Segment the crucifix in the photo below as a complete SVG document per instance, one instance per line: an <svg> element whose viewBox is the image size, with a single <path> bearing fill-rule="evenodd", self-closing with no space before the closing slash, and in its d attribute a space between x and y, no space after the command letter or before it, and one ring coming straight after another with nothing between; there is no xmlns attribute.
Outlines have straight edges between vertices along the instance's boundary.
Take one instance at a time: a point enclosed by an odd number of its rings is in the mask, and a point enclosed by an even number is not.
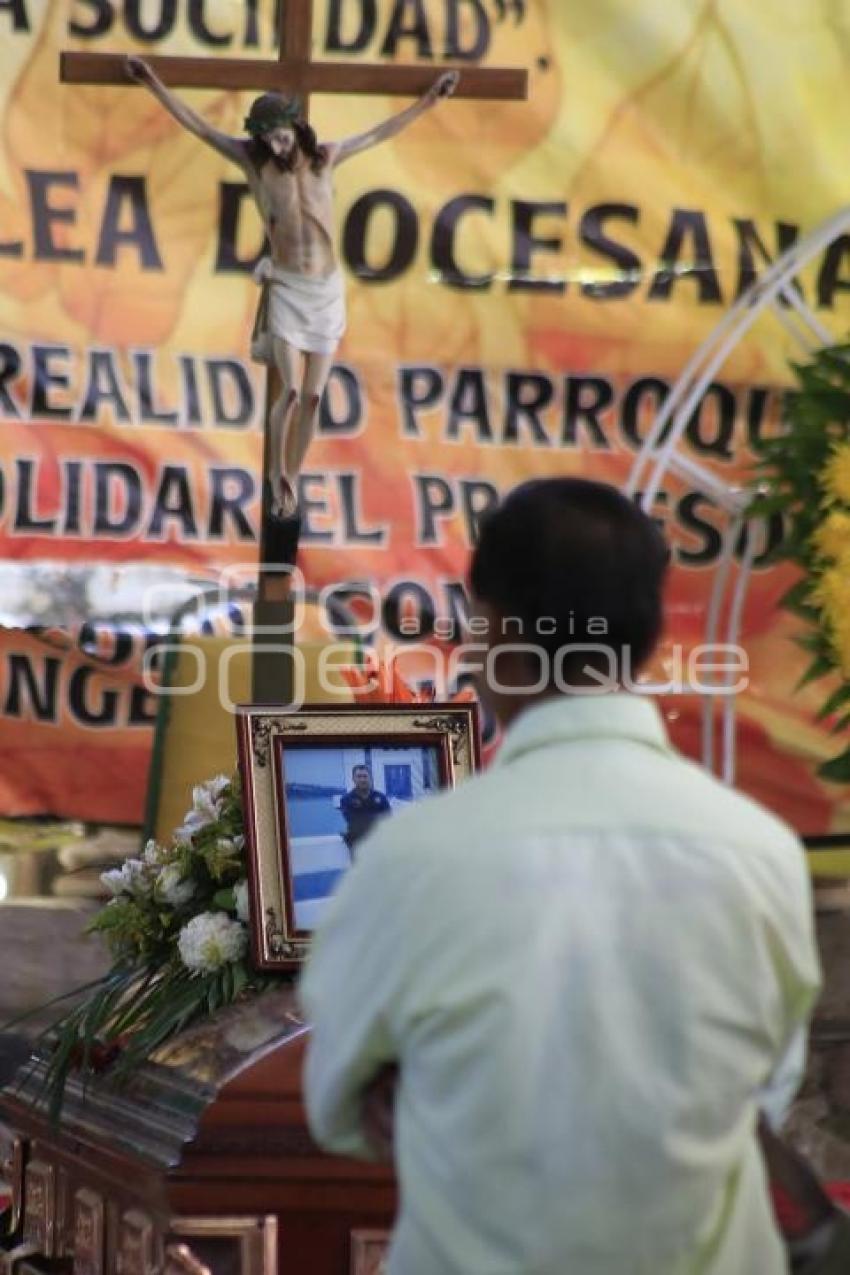
<svg viewBox="0 0 850 1275"><path fill-rule="evenodd" d="M329 226L330 179L321 170L397 132L440 97L456 92L459 97L483 100L521 100L527 96L527 71L520 69L376 64L312 60L313 0L278 0L278 60L159 56L142 60L118 54L62 52L59 78L66 84L146 85L181 124L243 168L274 252L262 271L264 317L257 348L265 345L269 369L266 389L259 580L254 612L253 693L254 702L289 702L292 698L292 660L282 657L292 642L288 568L294 565L300 528L295 482L314 427L320 400L344 324L344 299ZM319 145L307 124L309 95L317 93L420 97L420 102L371 132L339 144ZM265 89L245 121L251 141L221 135L171 94L173 88ZM320 234L293 236L291 224L318 223ZM306 358L300 395L295 387L297 351Z"/></svg>

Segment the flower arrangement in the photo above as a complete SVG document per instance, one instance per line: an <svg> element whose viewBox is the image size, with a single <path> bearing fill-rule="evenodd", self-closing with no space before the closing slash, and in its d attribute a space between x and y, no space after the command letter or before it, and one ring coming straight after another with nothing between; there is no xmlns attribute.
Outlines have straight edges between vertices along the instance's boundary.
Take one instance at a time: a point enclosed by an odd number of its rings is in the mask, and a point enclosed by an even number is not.
<svg viewBox="0 0 850 1275"><path fill-rule="evenodd" d="M783 597L780 604L803 620L808 630L797 639L812 658L797 688L832 674L833 685L817 715L819 721L834 716L833 733L845 733L850 725L850 345L842 344L820 350L807 365L794 365L800 388L789 396L786 408L787 429L781 436L760 440L757 467L759 491L748 511L754 516L781 512L787 528L775 556L795 563L804 574ZM841 783L850 782L850 744L818 769L821 777Z"/></svg>
<svg viewBox="0 0 850 1275"><path fill-rule="evenodd" d="M278 984L287 974L260 975L247 962L249 908L241 796L238 778L217 777L193 789L193 805L166 847L149 840L140 857L129 859L100 878L112 897L86 929L103 936L115 961L105 977L74 993L79 1003L45 1034L50 1051L46 1072L45 1095L52 1119L59 1118L68 1073L76 1067L86 1073L107 1072L117 1082L130 1076L155 1050L186 1027L236 1000ZM362 669L345 670L344 675L357 702L429 702L431 697L408 686L394 663L387 667L373 659ZM452 698L459 703L474 697L467 688Z"/></svg>
<svg viewBox="0 0 850 1275"><path fill-rule="evenodd" d="M52 1115L58 1116L68 1072L75 1067L91 1072L108 1070L117 1081L130 1074L161 1044L194 1021L241 997L269 986L278 979L257 974L246 962L248 946L248 901L241 798L238 780L220 776L194 788L192 808L166 847L149 840L141 856L101 875L112 897L86 928L103 936L115 961L106 976L85 990L85 997L47 1033L52 1046L47 1071L47 1094Z"/></svg>

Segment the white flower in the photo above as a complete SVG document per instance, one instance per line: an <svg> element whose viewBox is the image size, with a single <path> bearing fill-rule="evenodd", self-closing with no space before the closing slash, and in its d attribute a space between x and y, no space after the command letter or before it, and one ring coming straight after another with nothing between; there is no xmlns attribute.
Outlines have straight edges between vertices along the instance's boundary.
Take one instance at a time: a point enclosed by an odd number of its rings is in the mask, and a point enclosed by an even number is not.
<svg viewBox="0 0 850 1275"><path fill-rule="evenodd" d="M177 908L187 902L195 892L195 883L191 880L183 877L179 866L173 864L165 867L160 871L156 881L156 892L163 902Z"/></svg>
<svg viewBox="0 0 850 1275"><path fill-rule="evenodd" d="M219 812L207 813L194 809L186 814L183 824L173 833L174 842L186 844L190 843L194 834L216 821L219 816Z"/></svg>
<svg viewBox="0 0 850 1275"><path fill-rule="evenodd" d="M135 857L125 861L121 868L107 871L101 874L100 879L113 896L117 897L123 894L131 896L145 895L150 893L151 885L145 863Z"/></svg>
<svg viewBox="0 0 850 1275"><path fill-rule="evenodd" d="M220 806L221 797L230 784L229 780L225 775L221 774L206 782L193 788L193 810L203 814L214 812L217 816Z"/></svg>
<svg viewBox="0 0 850 1275"><path fill-rule="evenodd" d="M103 885L116 897L124 892L125 882L124 874L122 869L114 869L100 873L100 879Z"/></svg>
<svg viewBox="0 0 850 1275"><path fill-rule="evenodd" d="M178 939L178 946L184 965L194 973L211 972L226 964L239 960L244 953L247 945L247 932L244 925L221 912L206 912L194 917L181 929Z"/></svg>
<svg viewBox="0 0 850 1275"><path fill-rule="evenodd" d="M145 865L140 859L132 858L125 861L121 870L124 883L124 892L131 895L148 895L151 890L151 882Z"/></svg>
<svg viewBox="0 0 850 1275"><path fill-rule="evenodd" d="M250 919L249 887L246 878L235 884L234 891L236 913L239 921L247 924Z"/></svg>
<svg viewBox="0 0 850 1275"><path fill-rule="evenodd" d="M183 824L174 833L174 841L188 843L196 832L215 822L220 817L223 793L230 785L229 779L222 774L204 784L195 786L193 790L193 808L185 817Z"/></svg>
<svg viewBox="0 0 850 1275"><path fill-rule="evenodd" d="M145 864L149 866L155 866L159 861L160 856L162 852L155 839L149 839L144 848L142 857Z"/></svg>

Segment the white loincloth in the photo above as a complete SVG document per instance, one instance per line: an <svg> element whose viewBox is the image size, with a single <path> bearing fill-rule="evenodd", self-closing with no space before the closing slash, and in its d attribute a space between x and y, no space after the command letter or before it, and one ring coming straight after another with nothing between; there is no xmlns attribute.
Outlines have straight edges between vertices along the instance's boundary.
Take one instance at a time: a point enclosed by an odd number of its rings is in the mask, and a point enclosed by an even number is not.
<svg viewBox="0 0 850 1275"><path fill-rule="evenodd" d="M263 286L251 341L251 352L253 360L268 364L273 364L272 336L279 337L298 350L308 353L330 354L334 352L345 330L346 312L343 278L340 269L325 278L305 276L276 267L265 257L255 272L255 278Z"/></svg>

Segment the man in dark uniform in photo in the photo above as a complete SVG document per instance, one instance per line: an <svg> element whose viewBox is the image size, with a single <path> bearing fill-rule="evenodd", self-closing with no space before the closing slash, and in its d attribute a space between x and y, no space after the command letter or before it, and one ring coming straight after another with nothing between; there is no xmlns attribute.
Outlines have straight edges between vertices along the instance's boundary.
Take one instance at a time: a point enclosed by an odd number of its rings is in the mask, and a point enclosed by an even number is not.
<svg viewBox="0 0 850 1275"><path fill-rule="evenodd" d="M340 799L340 810L346 822L346 830L342 837L353 855L355 846L371 829L376 820L392 811L391 805L386 795L374 788L370 768L363 764L353 766L352 773L353 788Z"/></svg>

